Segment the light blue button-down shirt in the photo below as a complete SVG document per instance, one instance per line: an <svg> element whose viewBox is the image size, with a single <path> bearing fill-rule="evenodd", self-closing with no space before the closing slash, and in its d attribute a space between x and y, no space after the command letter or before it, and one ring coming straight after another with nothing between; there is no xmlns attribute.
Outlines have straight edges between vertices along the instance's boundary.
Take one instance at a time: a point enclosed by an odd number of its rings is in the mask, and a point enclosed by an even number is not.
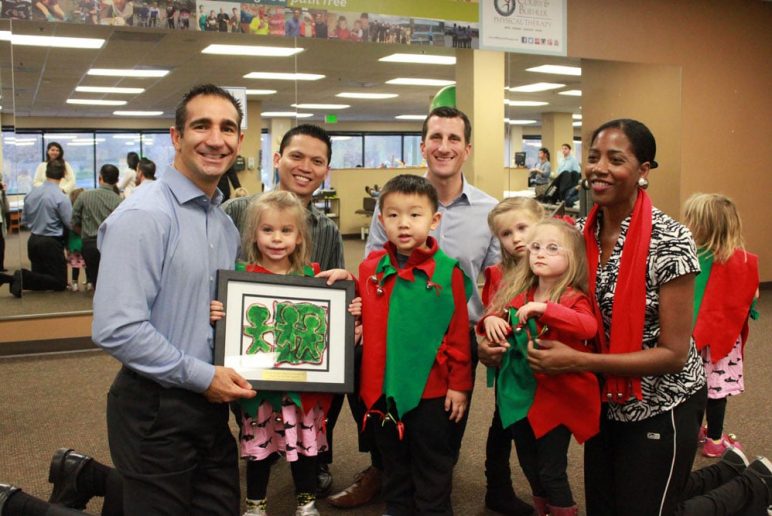
<svg viewBox="0 0 772 516"><path fill-rule="evenodd" d="M464 178L462 193L447 206L440 203L439 211L442 215L439 226L430 233L438 242L439 247L449 256L458 260L463 271L472 281L476 281L480 273L486 267L500 262L500 249L498 239L490 232L487 222L488 213L499 201L471 185ZM381 249L387 239L383 226L378 219L379 207L376 207L372 220L365 250L365 257L373 250ZM478 289L474 289L473 294L468 303L470 323L475 324L484 310Z"/></svg>
<svg viewBox="0 0 772 516"><path fill-rule="evenodd" d="M41 186L36 187L25 197L22 218L22 223L30 228L32 234L42 236L61 237L65 226L69 226L71 222L72 208L70 200L59 188L59 184L51 181L45 181Z"/></svg>
<svg viewBox="0 0 772 516"><path fill-rule="evenodd" d="M213 201L182 174L169 166L161 179L137 190L114 211L99 228L98 245L101 252L100 276L94 299L93 341L126 366L167 387L179 387L201 393L208 388L214 375L213 356L213 330L209 322L209 303L214 299L217 269L233 269L239 248L239 235L231 220L219 207L223 195L217 190Z"/></svg>

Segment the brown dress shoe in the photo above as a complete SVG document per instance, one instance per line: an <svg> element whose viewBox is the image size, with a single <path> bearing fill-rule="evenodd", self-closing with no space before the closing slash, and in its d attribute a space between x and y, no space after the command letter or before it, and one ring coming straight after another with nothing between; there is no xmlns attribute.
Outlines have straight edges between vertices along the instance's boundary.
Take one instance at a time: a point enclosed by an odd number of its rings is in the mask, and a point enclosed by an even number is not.
<svg viewBox="0 0 772 516"><path fill-rule="evenodd" d="M381 481L382 473L376 467L371 466L356 475L354 483L342 491L327 498L327 501L334 507L346 509L358 507L366 504L372 501L381 491Z"/></svg>

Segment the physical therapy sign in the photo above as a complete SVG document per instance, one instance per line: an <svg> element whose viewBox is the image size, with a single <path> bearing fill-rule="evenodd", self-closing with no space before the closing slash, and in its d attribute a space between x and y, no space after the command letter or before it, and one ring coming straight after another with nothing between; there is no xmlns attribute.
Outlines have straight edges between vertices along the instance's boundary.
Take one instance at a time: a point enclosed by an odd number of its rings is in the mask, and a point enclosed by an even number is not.
<svg viewBox="0 0 772 516"><path fill-rule="evenodd" d="M567 56L567 41L566 0L479 0L480 49L537 54L541 54Z"/></svg>

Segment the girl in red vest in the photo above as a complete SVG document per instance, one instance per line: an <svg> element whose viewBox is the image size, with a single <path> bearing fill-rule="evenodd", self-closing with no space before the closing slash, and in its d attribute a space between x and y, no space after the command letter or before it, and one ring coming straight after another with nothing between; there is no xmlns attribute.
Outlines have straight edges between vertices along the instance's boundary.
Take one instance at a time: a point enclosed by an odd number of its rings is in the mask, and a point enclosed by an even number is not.
<svg viewBox="0 0 772 516"><path fill-rule="evenodd" d="M271 466L280 453L290 462L296 492L298 516L319 516L315 504L317 455L328 447L323 423L333 395L312 393L282 393L260 391L256 397L242 403L243 416L240 435L240 453L247 461L247 495L245 516L262 516L266 514L266 495ZM257 273L314 276L320 272L318 263L308 264L310 244L306 210L294 194L282 191L275 191L261 196L251 203L248 209L242 243L242 253L246 259L246 264L239 264L238 269ZM210 310L213 323L225 316L223 304L216 300L211 302ZM353 278L345 269L327 271L329 281Z"/></svg>
<svg viewBox="0 0 772 516"><path fill-rule="evenodd" d="M525 326L530 318L535 319L539 336L562 341L577 351L590 351L585 340L594 338L597 332L597 323L590 302L585 294L587 286L587 268L582 236L577 230L563 221L548 218L535 225L527 247L527 258L502 280L502 286L494 297L485 317L478 325L478 333L483 327L487 340L505 346L513 344L503 360L497 375L497 404L504 429L508 428L514 438L520 464L531 486L538 515L577 515L577 507L572 496L567 474L567 452L572 433L580 444L598 432L600 411L599 386L594 374L587 372L569 373L551 376L532 373L526 360L528 340L520 337L508 341L513 325Z"/></svg>
<svg viewBox="0 0 772 516"><path fill-rule="evenodd" d="M482 300L485 307L489 306L492 298L498 290L502 277L515 269L518 261L526 255L526 246L530 232L533 226L544 218L544 207L534 199L523 197L511 197L503 200L488 213L488 224L492 233L499 239L501 250L501 262L484 270L485 282L482 292ZM507 514L532 514L533 508L518 498L515 494L511 481L510 459L512 438L511 434L503 428L497 405L495 407L487 438L485 463L486 485L485 506L494 511Z"/></svg>
<svg viewBox="0 0 772 516"><path fill-rule="evenodd" d="M698 249L701 271L696 278L694 312L694 337L697 348L701 354L707 377L708 399L706 410L706 426L701 427L700 438L704 443L701 451L705 457L720 457L729 445L740 447L733 434L723 434L723 425L728 397L742 393L744 389L743 370L743 352L748 334L748 318L759 316L752 307L759 295L758 257L744 250L741 219L734 203L728 197L718 194L694 194L685 203L685 222L692 234Z"/></svg>

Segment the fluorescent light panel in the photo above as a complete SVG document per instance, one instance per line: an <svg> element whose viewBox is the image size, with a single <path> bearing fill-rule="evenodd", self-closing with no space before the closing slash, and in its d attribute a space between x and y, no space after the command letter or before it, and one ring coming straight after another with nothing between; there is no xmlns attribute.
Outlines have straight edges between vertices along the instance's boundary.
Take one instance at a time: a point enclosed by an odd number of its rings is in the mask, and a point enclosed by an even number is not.
<svg viewBox="0 0 772 516"><path fill-rule="evenodd" d="M509 100L505 99L504 102L506 105L518 107L532 107L548 105L548 102L538 101L529 101L513 100Z"/></svg>
<svg viewBox="0 0 772 516"><path fill-rule="evenodd" d="M581 76L581 68L579 67L560 65L542 65L540 66L534 67L526 69L526 71L533 72L553 74L562 75Z"/></svg>
<svg viewBox="0 0 772 516"><path fill-rule="evenodd" d="M122 77L145 78L159 78L168 75L169 70L159 69L115 69L93 68L88 70L87 75L98 76Z"/></svg>
<svg viewBox="0 0 772 516"><path fill-rule="evenodd" d="M543 82L539 82L520 86L507 88L511 92L523 92L527 93L536 92L547 91L560 88L565 87L565 84L551 83Z"/></svg>
<svg viewBox="0 0 772 516"><path fill-rule="evenodd" d="M89 99L67 99L66 103L69 104L83 105L104 106L118 106L127 104L127 101L121 100L111 100Z"/></svg>
<svg viewBox="0 0 772 516"><path fill-rule="evenodd" d="M277 93L277 90L267 89L246 89L246 94L249 95L271 95Z"/></svg>
<svg viewBox="0 0 772 516"><path fill-rule="evenodd" d="M505 118L505 122L511 125L528 125L537 123L537 121L535 120L509 119Z"/></svg>
<svg viewBox="0 0 772 516"><path fill-rule="evenodd" d="M305 81L313 81L321 79L326 75L301 73L287 73L265 72L252 72L242 76L246 79L255 79L278 80Z"/></svg>
<svg viewBox="0 0 772 516"><path fill-rule="evenodd" d="M271 117L301 118L308 118L314 115L310 113L302 113L291 111L277 111L275 112L262 112L261 116L270 118Z"/></svg>
<svg viewBox="0 0 772 516"><path fill-rule="evenodd" d="M139 134L116 134L111 137L114 139L126 139L130 140L139 138Z"/></svg>
<svg viewBox="0 0 772 516"><path fill-rule="evenodd" d="M163 115L163 111L125 111L119 110L113 112L114 115L119 116L150 117L155 116L159 116Z"/></svg>
<svg viewBox="0 0 772 516"><path fill-rule="evenodd" d="M396 78L385 82L386 84L399 85L429 86L440 86L438 87L454 85L456 81L434 79L416 78Z"/></svg>
<svg viewBox="0 0 772 516"><path fill-rule="evenodd" d="M456 65L456 56L450 56L435 55L423 54L400 53L397 53L378 59L382 62L396 62L401 63L424 64L451 65Z"/></svg>
<svg viewBox="0 0 772 516"><path fill-rule="evenodd" d="M58 48L87 49L100 49L104 44L106 40L98 38L83 38L55 36L23 35L18 34L11 34L11 43L15 45L45 47Z"/></svg>
<svg viewBox="0 0 772 516"><path fill-rule="evenodd" d="M404 120L423 120L425 119L427 115L416 115L402 114L404 115L399 115L395 116L395 119Z"/></svg>
<svg viewBox="0 0 772 516"><path fill-rule="evenodd" d="M109 87L87 86L77 86L75 92L94 93L103 93L126 94L139 94L144 92L146 90L143 88L117 87Z"/></svg>
<svg viewBox="0 0 772 516"><path fill-rule="evenodd" d="M572 123L573 128L574 127L580 127L582 126L582 122L580 121L576 121Z"/></svg>
<svg viewBox="0 0 772 516"><path fill-rule="evenodd" d="M301 48L278 47L254 45L238 45L216 44L212 44L207 47L200 53L207 54L225 55L236 56L282 57L286 57L294 55L305 50Z"/></svg>
<svg viewBox="0 0 772 516"><path fill-rule="evenodd" d="M393 98L398 97L398 94L388 93L377 93L355 92L342 92L336 95L336 97L357 99L372 100L379 100Z"/></svg>
<svg viewBox="0 0 772 516"><path fill-rule="evenodd" d="M561 95L574 96L581 96L582 94L581 90L567 90L565 91L559 92L557 93Z"/></svg>
<svg viewBox="0 0 772 516"><path fill-rule="evenodd" d="M12 35L11 31L0 30L0 41L11 41L11 37Z"/></svg>
<svg viewBox="0 0 772 516"><path fill-rule="evenodd" d="M344 104L334 104L312 103L304 103L300 104L292 104L291 106L295 108L302 109L311 109L330 110L334 110L345 109L350 108L350 105Z"/></svg>
<svg viewBox="0 0 772 516"><path fill-rule="evenodd" d="M572 114L572 119L577 120L582 120L583 117L582 114Z"/></svg>

